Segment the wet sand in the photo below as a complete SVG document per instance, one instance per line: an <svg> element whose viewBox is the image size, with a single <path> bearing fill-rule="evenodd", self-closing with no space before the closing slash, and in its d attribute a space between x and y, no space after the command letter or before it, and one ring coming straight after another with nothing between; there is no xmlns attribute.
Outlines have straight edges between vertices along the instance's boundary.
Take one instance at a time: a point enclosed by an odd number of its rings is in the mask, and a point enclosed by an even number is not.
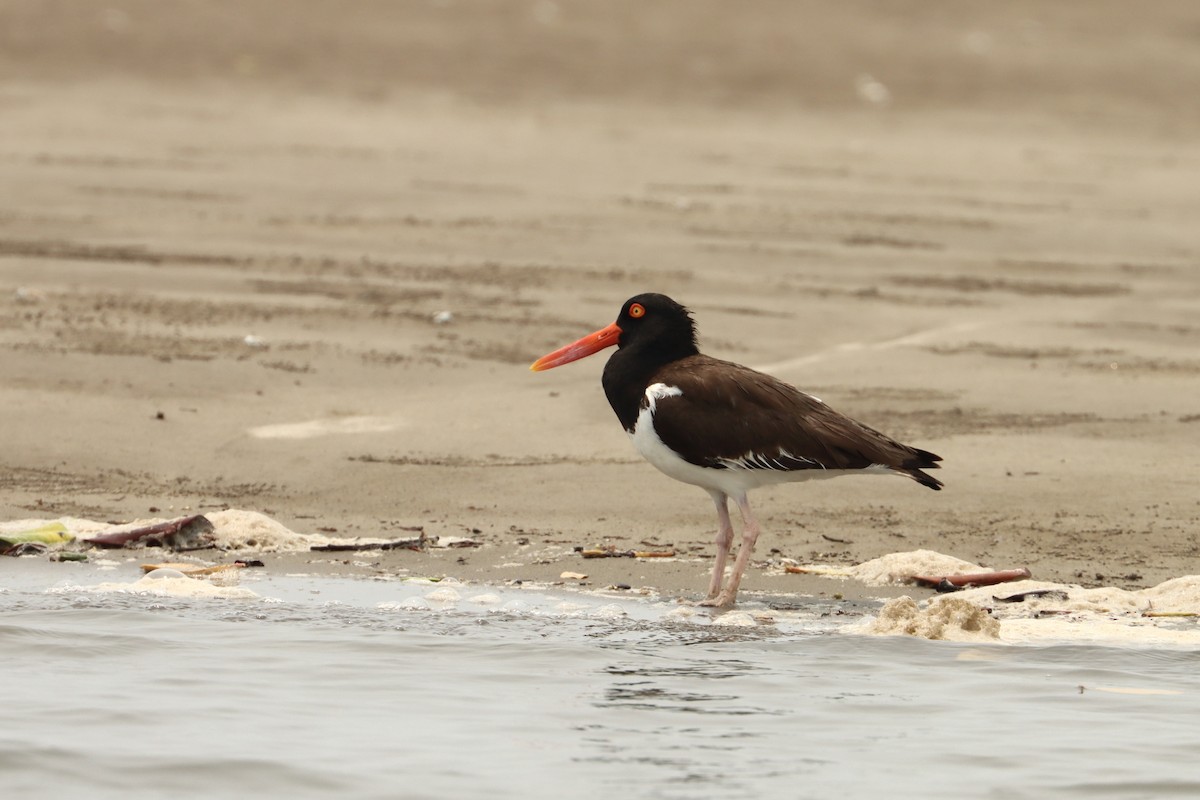
<svg viewBox="0 0 1200 800"><path fill-rule="evenodd" d="M761 490L754 497L765 531L745 591L830 593L829 582L763 568L771 558L846 564L924 547L997 568L1027 566L1039 580L1136 588L1200 571L1200 500L1194 479L1200 432L1199 148L1194 137L1200 76L1186 32L1196 16L1189 3L1099 3L1069 8L922 3L922 13L882 15L865 4L717 6L706 14L618 3L607 17L576 3L326 7L262 1L185 16L154 3L125 3L81 15L43 3L0 4L0 186L0 519L67 516L120 521L229 507L261 510L296 530L351 536L401 536L404 528L477 539L480 548L393 554L362 566L325 559L328 568L444 574L475 580L549 579L573 569L596 581L701 593L715 520L705 493L663 477L635 456L599 389L600 357L535 376L526 367L537 356L611 321L624 298L662 290L694 309L706 353L769 370L876 428L945 457L939 494L900 479L850 478ZM580 560L573 547L676 548L679 561Z"/></svg>

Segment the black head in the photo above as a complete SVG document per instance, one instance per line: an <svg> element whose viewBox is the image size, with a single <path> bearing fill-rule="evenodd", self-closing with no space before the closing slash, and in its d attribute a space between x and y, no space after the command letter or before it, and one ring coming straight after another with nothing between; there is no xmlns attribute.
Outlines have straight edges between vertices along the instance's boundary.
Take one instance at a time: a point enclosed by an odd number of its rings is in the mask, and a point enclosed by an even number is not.
<svg viewBox="0 0 1200 800"><path fill-rule="evenodd" d="M626 430L632 430L645 389L657 370L678 360L698 354L695 327L689 310L663 294L645 293L631 298L624 303L616 321L607 326L538 359L529 368L534 371L542 371L573 362L615 345L619 349L609 359L603 372L602 383L610 403Z"/></svg>
<svg viewBox="0 0 1200 800"><path fill-rule="evenodd" d="M656 293L644 293L633 297L625 302L615 323L621 332L617 348L633 348L661 354L667 361L698 353L695 325L689 310L665 295Z"/></svg>
<svg viewBox="0 0 1200 800"><path fill-rule="evenodd" d="M684 357L698 353L694 324L688 310L664 295L649 293L636 296L625 302L617 320L609 325L538 359L529 368L534 371L542 371L575 361L615 345L620 351L609 360L636 365L636 370L640 373Z"/></svg>

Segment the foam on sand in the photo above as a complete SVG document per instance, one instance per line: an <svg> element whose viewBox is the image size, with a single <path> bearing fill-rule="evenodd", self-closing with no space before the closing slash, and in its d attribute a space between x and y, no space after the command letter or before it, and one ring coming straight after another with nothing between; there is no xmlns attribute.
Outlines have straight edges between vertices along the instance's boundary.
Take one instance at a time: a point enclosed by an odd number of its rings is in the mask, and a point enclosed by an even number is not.
<svg viewBox="0 0 1200 800"><path fill-rule="evenodd" d="M861 626L861 632L879 635L903 634L927 639L963 641L995 641L1000 639L1001 623L989 615L986 610L966 600L955 597L941 598L941 602L928 604L923 610L912 598L905 596L888 601L876 616Z"/></svg>
<svg viewBox="0 0 1200 800"><path fill-rule="evenodd" d="M1089 642L1143 646L1200 645L1200 629L1190 617L1200 618L1200 575L1179 577L1145 589L1127 590L1114 587L1087 588L1030 579L967 589L918 601L906 596L886 601L877 615L847 627L848 632L871 635L904 635L958 641L1012 643ZM889 554L851 567L805 566L802 571L845 579L855 579L872 586L912 584L914 576L948 576L989 572L993 569L932 551L919 550ZM1021 596L1015 603L1003 600Z"/></svg>
<svg viewBox="0 0 1200 800"><path fill-rule="evenodd" d="M1200 646L1200 629L1190 617L1200 614L1200 576L1184 576L1142 590L1128 590L1112 587L1086 588L1074 585L1028 580L997 586L981 587L934 597L920 603L906 596L889 600L876 616L850 627L852 632L873 635L910 635L922 638L1024 644L1066 642L1140 646ZM1002 598L1025 595L1021 602L1002 602Z"/></svg>
<svg viewBox="0 0 1200 800"><path fill-rule="evenodd" d="M232 509L204 514L214 527L215 544L219 549L234 551L279 552L305 551L314 546L329 544L332 540L325 536L297 533L272 518L258 512Z"/></svg>
<svg viewBox="0 0 1200 800"><path fill-rule="evenodd" d="M135 581L127 582L108 582L92 585L69 585L46 590L52 593L68 593L83 592L100 594L109 593L120 593L194 599L223 599L246 600L259 599L260 595L248 589L236 586L220 586L208 581L191 578L174 569L156 569Z"/></svg>

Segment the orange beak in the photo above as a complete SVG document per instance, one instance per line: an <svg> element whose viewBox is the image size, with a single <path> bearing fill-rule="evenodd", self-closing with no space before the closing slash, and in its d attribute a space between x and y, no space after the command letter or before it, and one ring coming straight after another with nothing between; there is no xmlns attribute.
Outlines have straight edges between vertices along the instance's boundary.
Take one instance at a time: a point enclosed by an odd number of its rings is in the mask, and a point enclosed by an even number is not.
<svg viewBox="0 0 1200 800"><path fill-rule="evenodd" d="M535 371L541 371L553 368L585 357L611 346L617 345L622 332L615 322L597 331L540 358L531 365L530 370Z"/></svg>

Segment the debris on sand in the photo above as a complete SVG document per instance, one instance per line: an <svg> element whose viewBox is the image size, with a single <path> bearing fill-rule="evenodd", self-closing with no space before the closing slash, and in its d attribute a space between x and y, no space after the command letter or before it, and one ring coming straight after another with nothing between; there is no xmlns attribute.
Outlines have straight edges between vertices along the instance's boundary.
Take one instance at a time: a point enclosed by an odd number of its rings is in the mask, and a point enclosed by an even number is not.
<svg viewBox="0 0 1200 800"><path fill-rule="evenodd" d="M348 552L370 550L383 550L404 549L416 551L425 551L436 538L431 539L422 531L418 537L411 537L400 539L382 541L374 540L364 542L358 541L346 541L312 545L309 549L315 552Z"/></svg>
<svg viewBox="0 0 1200 800"><path fill-rule="evenodd" d="M644 558L670 558L676 555L675 550L651 551L638 551L632 550L618 551L614 546L605 546L597 548L586 549L580 546L574 549L584 558L608 558L613 557Z"/></svg>
<svg viewBox="0 0 1200 800"><path fill-rule="evenodd" d="M1067 591L1058 589L1041 589L1020 592L1006 596L992 596L993 600L1000 603L1021 603L1031 599L1052 599L1065 601L1069 599L1069 595Z"/></svg>
<svg viewBox="0 0 1200 800"><path fill-rule="evenodd" d="M915 575L910 579L920 585L933 587L940 592L954 591L971 586L988 586L1006 582L1029 579L1031 575L1030 571L1025 568L1007 570L949 575Z"/></svg>
<svg viewBox="0 0 1200 800"><path fill-rule="evenodd" d="M56 545L72 541L74 537L61 522L52 522L28 529L5 532L0 532L0 550L19 545L33 543L47 545Z"/></svg>
<svg viewBox="0 0 1200 800"><path fill-rule="evenodd" d="M179 551L214 548L213 523L203 515L193 515L164 522L123 530L90 536L82 540L86 543L108 548L156 545Z"/></svg>
<svg viewBox="0 0 1200 800"><path fill-rule="evenodd" d="M208 549L262 553L308 552L345 552L401 549L424 550L435 547L468 548L483 546L479 540L461 536L427 536L420 526L401 528L419 535L396 539L373 537L335 538L320 534L306 534L293 531L275 519L254 511L228 509L166 520L158 519L138 520L127 523L110 523L67 517L51 520L32 519L0 522L0 553L21 544L22 550L10 553L15 555L52 550L63 553L64 546L74 542L80 545L105 548L134 548L161 547L176 551Z"/></svg>
<svg viewBox="0 0 1200 800"><path fill-rule="evenodd" d="M14 544L3 550L2 554L6 556L15 557L19 557L29 555L35 555L47 552L50 548L46 543L31 541L26 541Z"/></svg>

